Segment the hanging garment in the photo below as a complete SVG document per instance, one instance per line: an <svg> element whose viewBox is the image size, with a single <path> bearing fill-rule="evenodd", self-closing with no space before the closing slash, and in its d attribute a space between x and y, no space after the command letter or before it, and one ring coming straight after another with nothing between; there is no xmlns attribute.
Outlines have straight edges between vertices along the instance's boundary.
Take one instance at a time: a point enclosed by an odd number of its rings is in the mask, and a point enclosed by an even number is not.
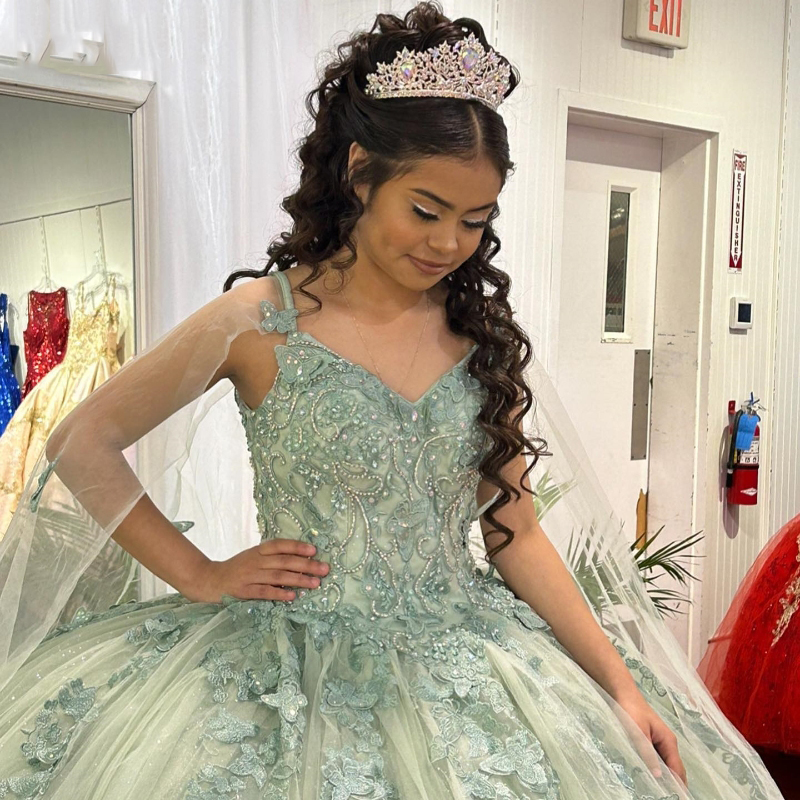
<svg viewBox="0 0 800 800"><path fill-rule="evenodd" d="M724 713L752 745L800 757L800 687L796 678L800 661L800 581L800 514L787 523L766 545L742 581L724 618L713 636L698 668L698 672Z"/></svg>
<svg viewBox="0 0 800 800"><path fill-rule="evenodd" d="M698 706L675 669L663 684L648 657L634 650L622 628L611 636L639 688L676 734L690 781L687 795L669 770L655 777L602 691L560 644L549 625L496 578L478 570L467 544L469 525L488 507L476 508L477 461L487 453L487 437L476 422L485 389L467 367L476 345L413 403L297 326L288 277L278 272L284 308L262 301L262 329L287 333L285 344L275 345L279 376L258 407L251 409L234 393L251 459L260 538L290 537L315 544L330 568L317 589L299 590L291 601L239 600L224 595L220 603L191 602L180 593L79 615L54 629L15 672L0 694L0 795L54 798L298 800L361 798L440 800L472 798L570 800L780 799L759 758L715 714L715 708ZM172 391L200 369L217 369L211 346L225 347L235 333L225 312L209 322L201 348L196 333L208 311L203 310L131 367L125 366L75 424L76 445L107 404L114 419L117 387L139 399L144 388ZM31 525L48 530L41 503L52 509L74 477L87 483L82 498L102 525L120 490L85 472L90 460L75 459L64 471L55 459L41 473L14 534ZM616 591L629 612L639 602L637 585L626 574ZM235 315L244 304L244 293L209 304ZM664 639L648 638L653 658L669 636L647 611L640 630L657 623ZM153 376L148 355L171 366ZM99 471L110 476L112 461L103 461ZM617 569L608 552L603 567ZM136 429L148 413L139 407ZM46 551L50 536L37 540Z"/></svg>
<svg viewBox="0 0 800 800"><path fill-rule="evenodd" d="M67 289L62 287L52 292L39 292L32 289L28 295L28 326L23 332L27 373L22 389L22 400L45 375L63 359L67 345L70 323L67 313Z"/></svg>
<svg viewBox="0 0 800 800"><path fill-rule="evenodd" d="M114 297L105 296L94 311L86 310L83 287L81 283L65 349L66 357L46 372L22 401L0 440L0 541L7 529L23 488L50 434L59 422L82 400L120 368L116 353L118 341L119 308ZM37 353L51 352L58 337L54 332L66 327L65 305L60 300L63 289L58 292L49 304L34 305L37 324L28 330L33 333L49 331L36 340L46 344ZM47 308L49 322L45 323L42 308ZM40 359L37 363L41 365L46 362ZM26 344L33 340L28 336Z"/></svg>
<svg viewBox="0 0 800 800"><path fill-rule="evenodd" d="M21 390L14 371L14 355L10 341L10 335L7 320L8 297L3 292L0 296L0 434L2 434L20 403L21 399Z"/></svg>

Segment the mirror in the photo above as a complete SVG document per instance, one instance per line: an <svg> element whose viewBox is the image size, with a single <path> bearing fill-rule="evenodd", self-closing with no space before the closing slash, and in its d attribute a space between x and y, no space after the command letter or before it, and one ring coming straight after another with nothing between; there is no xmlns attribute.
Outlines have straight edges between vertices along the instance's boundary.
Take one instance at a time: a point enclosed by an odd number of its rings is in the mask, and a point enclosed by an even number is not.
<svg viewBox="0 0 800 800"><path fill-rule="evenodd" d="M21 494L51 432L70 411L144 347L147 265L152 260L144 220L154 214L151 198L143 191L147 148L145 103L154 85L150 82L37 67L0 64L0 257L0 540L7 529ZM109 558L120 558L121 549L109 547Z"/></svg>
<svg viewBox="0 0 800 800"><path fill-rule="evenodd" d="M129 114L30 98L0 95L0 204L0 293L6 294L7 335L11 362L6 391L14 391L13 380L18 383L23 400L47 373L60 363L94 365L94 374L84 380L83 393L91 392L133 354L131 329L135 324L134 295L131 136ZM67 381L60 381L59 387L67 390Z"/></svg>

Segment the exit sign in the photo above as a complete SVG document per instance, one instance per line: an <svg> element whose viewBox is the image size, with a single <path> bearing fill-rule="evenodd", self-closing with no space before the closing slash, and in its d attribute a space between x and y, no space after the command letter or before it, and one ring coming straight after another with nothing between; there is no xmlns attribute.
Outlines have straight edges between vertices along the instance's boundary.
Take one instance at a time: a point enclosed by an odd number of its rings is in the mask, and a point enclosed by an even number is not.
<svg viewBox="0 0 800 800"><path fill-rule="evenodd" d="M636 41L645 42L673 49L686 49L688 45L690 0L625 0L623 22L623 38Z"/></svg>

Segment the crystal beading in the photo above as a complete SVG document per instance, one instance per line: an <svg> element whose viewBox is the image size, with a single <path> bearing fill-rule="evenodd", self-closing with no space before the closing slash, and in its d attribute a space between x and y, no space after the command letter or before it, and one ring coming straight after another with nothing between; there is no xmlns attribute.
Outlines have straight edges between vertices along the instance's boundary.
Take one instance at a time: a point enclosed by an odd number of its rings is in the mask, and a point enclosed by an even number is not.
<svg viewBox="0 0 800 800"><path fill-rule="evenodd" d="M377 64L377 71L367 75L366 94L376 99L413 96L422 97L451 97L477 100L495 111L502 102L509 87L510 69L508 64L503 62L494 50L487 51L472 32L468 37L451 45L444 43L420 52L403 48L391 63L382 62Z"/></svg>

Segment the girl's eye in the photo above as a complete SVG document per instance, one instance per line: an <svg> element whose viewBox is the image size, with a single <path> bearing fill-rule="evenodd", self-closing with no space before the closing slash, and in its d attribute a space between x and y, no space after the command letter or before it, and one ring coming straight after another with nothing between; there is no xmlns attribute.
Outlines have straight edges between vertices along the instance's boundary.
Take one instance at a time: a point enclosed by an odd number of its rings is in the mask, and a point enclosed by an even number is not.
<svg viewBox="0 0 800 800"><path fill-rule="evenodd" d="M438 218L436 215L425 211L414 204L413 209L418 216L427 221L437 220ZM466 221L465 219L464 224L468 229L481 229L486 227L488 223L482 220L474 221Z"/></svg>

